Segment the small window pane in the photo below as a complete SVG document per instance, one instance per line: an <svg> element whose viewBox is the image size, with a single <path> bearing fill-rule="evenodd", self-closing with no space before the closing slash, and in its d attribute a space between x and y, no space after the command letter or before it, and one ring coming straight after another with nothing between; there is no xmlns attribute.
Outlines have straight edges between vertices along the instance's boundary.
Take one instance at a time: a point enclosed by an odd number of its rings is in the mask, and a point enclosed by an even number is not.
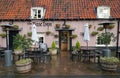
<svg viewBox="0 0 120 78"><path fill-rule="evenodd" d="M37 9L33 9L33 18L37 18Z"/></svg>
<svg viewBox="0 0 120 78"><path fill-rule="evenodd" d="M38 10L38 18L41 18L41 10Z"/></svg>

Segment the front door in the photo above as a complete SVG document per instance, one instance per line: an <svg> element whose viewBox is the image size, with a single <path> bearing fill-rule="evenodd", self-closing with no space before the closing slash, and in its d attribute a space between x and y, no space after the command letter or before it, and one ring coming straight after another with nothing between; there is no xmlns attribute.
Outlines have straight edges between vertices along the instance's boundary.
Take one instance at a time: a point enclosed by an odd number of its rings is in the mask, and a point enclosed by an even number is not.
<svg viewBox="0 0 120 78"><path fill-rule="evenodd" d="M69 44L68 45L69 41L69 31L62 31L61 34L61 49L62 51L66 51L70 48L68 48Z"/></svg>

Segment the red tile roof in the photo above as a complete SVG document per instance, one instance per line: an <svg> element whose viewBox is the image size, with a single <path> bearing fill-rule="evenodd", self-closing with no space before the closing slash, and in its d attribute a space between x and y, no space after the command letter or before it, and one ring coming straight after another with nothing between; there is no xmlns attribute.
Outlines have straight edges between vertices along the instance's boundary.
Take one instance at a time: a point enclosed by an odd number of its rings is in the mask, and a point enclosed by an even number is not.
<svg viewBox="0 0 120 78"><path fill-rule="evenodd" d="M41 7L41 6L45 8L46 8L45 20L46 19L96 19L96 15L95 10L94 12L95 7L102 6L106 5L111 7L111 14L112 18L120 18L120 0L0 0L0 20L11 19L11 20L20 19L30 19L30 11L31 7Z"/></svg>

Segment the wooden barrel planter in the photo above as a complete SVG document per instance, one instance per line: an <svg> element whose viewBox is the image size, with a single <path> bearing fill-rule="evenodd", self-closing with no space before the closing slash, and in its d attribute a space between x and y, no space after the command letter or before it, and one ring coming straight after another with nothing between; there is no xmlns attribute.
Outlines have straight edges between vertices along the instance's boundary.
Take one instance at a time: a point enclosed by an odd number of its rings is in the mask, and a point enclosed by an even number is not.
<svg viewBox="0 0 120 78"><path fill-rule="evenodd" d="M16 69L18 73L26 73L30 71L31 71L32 65L32 61L29 61L25 62L26 60L24 62L26 63L23 63L19 64L21 63L16 63ZM19 59L19 61L20 61L20 60Z"/></svg>
<svg viewBox="0 0 120 78"><path fill-rule="evenodd" d="M100 64L102 69L104 70L111 71L116 71L118 67L119 61L119 59L115 57L102 57L100 60Z"/></svg>
<svg viewBox="0 0 120 78"><path fill-rule="evenodd" d="M112 71L116 71L118 66L117 64L113 64L101 63L101 67L103 70Z"/></svg>

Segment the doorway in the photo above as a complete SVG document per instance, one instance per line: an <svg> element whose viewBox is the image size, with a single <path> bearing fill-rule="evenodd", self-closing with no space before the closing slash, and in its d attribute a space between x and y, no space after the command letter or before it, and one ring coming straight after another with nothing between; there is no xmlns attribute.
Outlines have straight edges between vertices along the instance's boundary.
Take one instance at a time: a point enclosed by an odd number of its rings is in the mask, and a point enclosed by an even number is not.
<svg viewBox="0 0 120 78"><path fill-rule="evenodd" d="M9 31L9 45L8 45L10 50L13 50L13 40L14 36L15 36L20 32L16 30L17 31L11 31L13 30Z"/></svg>
<svg viewBox="0 0 120 78"><path fill-rule="evenodd" d="M66 51L69 49L68 45L69 46L68 42L69 44L69 32L67 31L62 31L61 34L61 49L62 51Z"/></svg>

